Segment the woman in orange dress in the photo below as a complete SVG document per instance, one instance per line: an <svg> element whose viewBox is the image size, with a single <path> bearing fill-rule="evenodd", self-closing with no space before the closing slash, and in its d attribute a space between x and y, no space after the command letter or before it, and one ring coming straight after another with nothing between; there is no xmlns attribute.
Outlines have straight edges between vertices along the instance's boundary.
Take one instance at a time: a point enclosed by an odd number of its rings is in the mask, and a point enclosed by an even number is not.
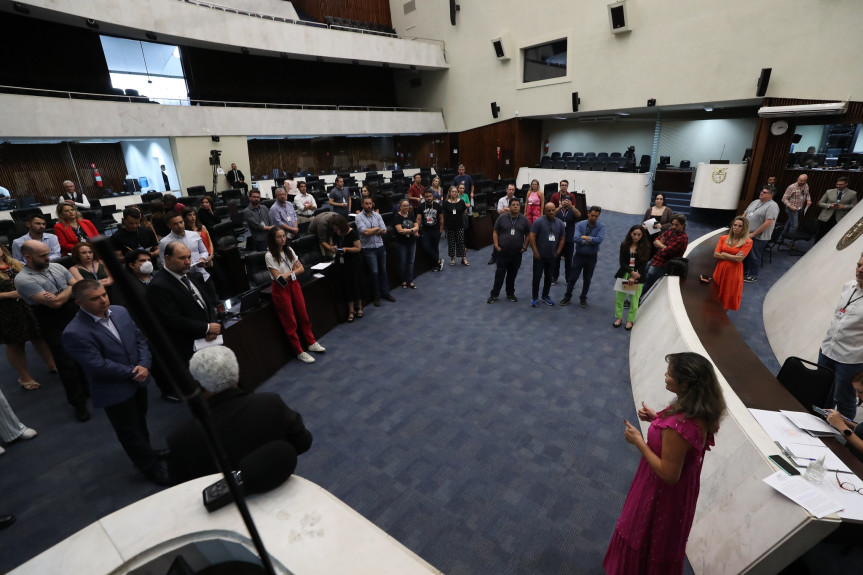
<svg viewBox="0 0 863 575"><path fill-rule="evenodd" d="M739 216L733 220L728 234L720 237L713 256L718 261L714 270L712 286L713 294L726 310L739 310L741 301L743 282L743 268L742 261L748 255L753 243L749 236L749 222L745 217Z"/></svg>

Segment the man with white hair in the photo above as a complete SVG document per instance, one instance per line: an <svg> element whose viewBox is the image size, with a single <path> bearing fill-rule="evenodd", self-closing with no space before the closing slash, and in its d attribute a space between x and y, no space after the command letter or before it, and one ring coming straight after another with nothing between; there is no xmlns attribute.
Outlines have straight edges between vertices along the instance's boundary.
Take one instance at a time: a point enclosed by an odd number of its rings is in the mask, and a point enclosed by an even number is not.
<svg viewBox="0 0 863 575"><path fill-rule="evenodd" d="M67 180L63 182L63 191L58 199L58 203L69 202L67 203L72 203L79 209L90 209L90 204L86 196L82 192L76 191L76 186L72 181Z"/></svg>
<svg viewBox="0 0 863 575"><path fill-rule="evenodd" d="M270 448L274 441L283 444L283 450L292 461L273 463L281 467L289 464L291 473L296 465L296 456L308 451L312 443L312 434L306 429L300 414L290 409L277 393L251 393L238 388L239 369L235 353L225 346L214 346L200 350L193 355L189 365L190 373L200 386L210 408L213 425L233 470L243 468L243 462L255 457L256 452ZM170 449L169 468L172 482L179 483L217 472L218 468L211 456L203 429L196 421L188 421L168 435L167 442Z"/></svg>

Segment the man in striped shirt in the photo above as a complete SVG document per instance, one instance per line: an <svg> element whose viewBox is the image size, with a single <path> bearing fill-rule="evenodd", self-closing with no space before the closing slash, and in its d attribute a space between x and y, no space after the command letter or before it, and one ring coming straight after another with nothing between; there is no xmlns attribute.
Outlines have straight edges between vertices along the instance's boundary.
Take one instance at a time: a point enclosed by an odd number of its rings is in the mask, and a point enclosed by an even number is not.
<svg viewBox="0 0 863 575"><path fill-rule="evenodd" d="M785 224L779 238L781 242L785 235L796 232L798 227L799 218L800 212L812 204L809 193L808 178L807 174L801 174L798 178L796 182L790 185L783 194L782 200L787 217Z"/></svg>

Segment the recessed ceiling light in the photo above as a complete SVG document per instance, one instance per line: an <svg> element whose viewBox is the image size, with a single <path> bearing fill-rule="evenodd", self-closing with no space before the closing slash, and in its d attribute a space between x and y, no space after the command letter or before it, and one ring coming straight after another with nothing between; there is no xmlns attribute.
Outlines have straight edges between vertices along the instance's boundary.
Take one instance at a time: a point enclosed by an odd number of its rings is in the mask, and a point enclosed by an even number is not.
<svg viewBox="0 0 863 575"><path fill-rule="evenodd" d="M713 111L713 107L707 106L705 106L704 109L705 112L711 112Z"/></svg>

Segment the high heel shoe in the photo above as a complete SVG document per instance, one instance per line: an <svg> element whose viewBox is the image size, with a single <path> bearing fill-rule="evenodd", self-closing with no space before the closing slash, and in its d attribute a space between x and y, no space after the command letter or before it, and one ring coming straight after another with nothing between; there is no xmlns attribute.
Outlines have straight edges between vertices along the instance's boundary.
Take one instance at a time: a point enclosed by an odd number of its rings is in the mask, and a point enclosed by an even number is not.
<svg viewBox="0 0 863 575"><path fill-rule="evenodd" d="M461 262L463 266L468 266L470 265L466 258L462 258Z"/></svg>

